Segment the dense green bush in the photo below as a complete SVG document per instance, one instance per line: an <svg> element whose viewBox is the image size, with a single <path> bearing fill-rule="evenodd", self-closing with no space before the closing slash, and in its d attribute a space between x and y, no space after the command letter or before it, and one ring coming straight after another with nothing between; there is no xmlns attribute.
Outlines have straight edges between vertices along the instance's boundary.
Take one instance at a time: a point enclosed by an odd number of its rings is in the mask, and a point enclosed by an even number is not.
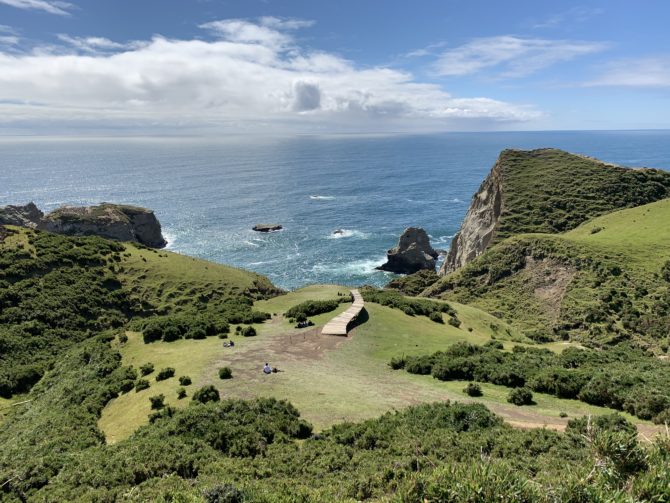
<svg viewBox="0 0 670 503"><path fill-rule="evenodd" d="M218 374L220 379L229 379L233 377L232 370L228 367L223 367L219 369Z"/></svg>
<svg viewBox="0 0 670 503"><path fill-rule="evenodd" d="M454 319L456 316L456 311L447 303L425 299L413 298L404 296L397 291L389 290L381 290L370 287L363 287L360 291L364 301L376 303L385 306L401 310L410 316L416 315L429 317L439 315L445 313Z"/></svg>
<svg viewBox="0 0 670 503"><path fill-rule="evenodd" d="M252 337L257 335L256 329L252 326L246 326L241 329L241 335L245 337Z"/></svg>
<svg viewBox="0 0 670 503"><path fill-rule="evenodd" d="M140 379L136 382L135 387L135 391L137 392L141 391L150 387L150 384L148 380L142 379Z"/></svg>
<svg viewBox="0 0 670 503"><path fill-rule="evenodd" d="M508 402L518 406L527 405L533 404L533 396L531 391L527 388L523 387L524 388L513 388L509 393L507 397Z"/></svg>
<svg viewBox="0 0 670 503"><path fill-rule="evenodd" d="M160 395L153 396L149 398L152 410L157 410L161 409L166 405L164 404L165 396L162 394L158 394Z"/></svg>
<svg viewBox="0 0 670 503"><path fill-rule="evenodd" d="M285 312L285 318L294 319L297 321L305 321L309 317L333 311L338 307L341 302L345 302L352 299L344 297L344 298L329 300L312 300L306 301L292 307Z"/></svg>
<svg viewBox="0 0 670 503"><path fill-rule="evenodd" d="M156 376L156 381L160 381L165 380L169 378L174 377L175 373L175 369L171 367L167 367L162 369L161 369Z"/></svg>
<svg viewBox="0 0 670 503"><path fill-rule="evenodd" d="M182 387L179 387L177 391L177 398L181 400L182 399L186 397L187 395L186 389Z"/></svg>
<svg viewBox="0 0 670 503"><path fill-rule="evenodd" d="M456 344L443 351L430 355L403 357L404 367L408 372L425 375L430 374L437 379L488 382L509 387L529 387L532 391L550 394L562 398L577 399L591 404L625 411L642 419L650 419L661 424L670 413L670 401L665 390L670 388L670 363L656 359L654 355L630 346L622 345L603 351L568 348L558 355L546 349L515 346L512 352L503 351L501 344L491 341L483 346L461 343Z"/></svg>
<svg viewBox="0 0 670 503"><path fill-rule="evenodd" d="M145 343L161 340L165 342L169 342L184 338L189 339L203 339L208 336L224 334L228 333L229 329L229 324L226 318L212 313L181 313L164 316L157 316L149 318L142 323L141 329L143 334L143 338Z"/></svg>
<svg viewBox="0 0 670 503"><path fill-rule="evenodd" d="M180 375L179 380L180 385L185 386L191 385L192 381L190 377L191 376L181 376Z"/></svg>
<svg viewBox="0 0 670 503"><path fill-rule="evenodd" d="M73 238L41 232L23 230L34 251L19 247L0 246L0 397L9 397L14 394L28 391L58 357L74 345L104 330L121 327L126 321L130 307L127 294L120 283L108 270L107 263L124 250L123 245L98 238Z"/></svg>
<svg viewBox="0 0 670 503"><path fill-rule="evenodd" d="M430 313L429 318L432 321L438 323L444 323L442 313L434 311ZM449 321L451 325L451 320L453 318L451 317Z"/></svg>
<svg viewBox="0 0 670 503"><path fill-rule="evenodd" d="M477 397L482 396L482 392L481 387L479 384L470 382L472 383L467 384L465 388L463 390L464 393L472 397Z"/></svg>
<svg viewBox="0 0 670 503"><path fill-rule="evenodd" d="M154 372L154 367L153 363L148 362L140 366L140 372L142 376L145 376L150 374Z"/></svg>
<svg viewBox="0 0 670 503"><path fill-rule="evenodd" d="M207 385L197 390L193 395L192 400L195 402L205 403L212 402L216 402L220 401L220 395L218 390L212 385Z"/></svg>

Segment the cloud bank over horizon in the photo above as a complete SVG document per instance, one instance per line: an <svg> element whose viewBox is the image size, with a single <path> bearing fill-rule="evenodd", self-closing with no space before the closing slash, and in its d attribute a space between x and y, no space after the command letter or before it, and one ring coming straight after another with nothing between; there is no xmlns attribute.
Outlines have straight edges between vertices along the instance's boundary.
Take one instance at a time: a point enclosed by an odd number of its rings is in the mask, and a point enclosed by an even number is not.
<svg viewBox="0 0 670 503"><path fill-rule="evenodd" d="M310 20L262 17L255 20L237 19L218 20L200 25L202 37L178 39L157 35L147 40L120 42L97 36L81 37L58 34L59 45L39 45L25 52L0 48L0 121L4 125L40 124L83 126L88 123L104 123L116 127L168 126L178 128L212 128L276 130L391 130L401 128L436 130L467 128L471 125L485 129L508 123L523 123L541 116L541 112L532 106L502 101L481 96L455 97L437 84L418 80L408 71L381 66L361 66L335 53L315 50L301 44L295 32L312 25ZM44 3L38 1L0 0L18 3Z"/></svg>

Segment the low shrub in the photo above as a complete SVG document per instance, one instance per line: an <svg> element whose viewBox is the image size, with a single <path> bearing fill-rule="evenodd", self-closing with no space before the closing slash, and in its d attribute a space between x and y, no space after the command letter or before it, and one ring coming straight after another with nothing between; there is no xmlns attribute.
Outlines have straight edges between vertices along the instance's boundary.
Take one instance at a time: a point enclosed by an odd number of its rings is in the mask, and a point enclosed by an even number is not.
<svg viewBox="0 0 670 503"><path fill-rule="evenodd" d="M149 398L151 405L151 409L154 410L158 410L162 409L165 405L164 403L165 397L163 394L158 394L160 395L153 396Z"/></svg>
<svg viewBox="0 0 670 503"><path fill-rule="evenodd" d="M179 387L177 391L177 395L178 399L182 399L186 397L187 395L186 389L182 387Z"/></svg>
<svg viewBox="0 0 670 503"><path fill-rule="evenodd" d="M149 381L148 381L144 379L139 379L135 385L135 391L137 392L141 391L150 387Z"/></svg>
<svg viewBox="0 0 670 503"><path fill-rule="evenodd" d="M218 390L212 385L207 385L197 390L193 395L192 400L195 402L205 403L212 402L216 402L220 401L220 395Z"/></svg>
<svg viewBox="0 0 670 503"><path fill-rule="evenodd" d="M140 372L142 376L145 376L150 374L154 371L154 367L153 363L146 363L140 366Z"/></svg>
<svg viewBox="0 0 670 503"><path fill-rule="evenodd" d="M508 395L507 400L508 402L518 406L529 405L533 404L533 397L532 392L527 388L524 387L520 388L516 388L512 389Z"/></svg>
<svg viewBox="0 0 670 503"><path fill-rule="evenodd" d="M231 368L229 367L221 367L218 372L220 380L221 379L229 379L233 377Z"/></svg>
<svg viewBox="0 0 670 503"><path fill-rule="evenodd" d="M257 335L256 329L252 326L245 326L245 327L241 329L241 335L245 337L252 337Z"/></svg>
<svg viewBox="0 0 670 503"><path fill-rule="evenodd" d="M392 369L397 370L402 369L405 367L406 361L404 357L393 357L390 362L389 365Z"/></svg>
<svg viewBox="0 0 670 503"><path fill-rule="evenodd" d="M463 392L469 396L474 397L478 397L483 395L480 384L470 382L472 383L467 384L465 388L464 387Z"/></svg>
<svg viewBox="0 0 670 503"><path fill-rule="evenodd" d="M192 381L190 377L191 376L181 376L180 375L179 380L180 385L185 386L191 385Z"/></svg>
<svg viewBox="0 0 670 503"><path fill-rule="evenodd" d="M438 323L444 323L442 313L435 311L434 311L430 313L429 318L432 321Z"/></svg>
<svg viewBox="0 0 670 503"><path fill-rule="evenodd" d="M156 381L160 381L165 380L174 376L175 374L175 369L171 367L167 367L162 369L158 372L158 373L156 377Z"/></svg>

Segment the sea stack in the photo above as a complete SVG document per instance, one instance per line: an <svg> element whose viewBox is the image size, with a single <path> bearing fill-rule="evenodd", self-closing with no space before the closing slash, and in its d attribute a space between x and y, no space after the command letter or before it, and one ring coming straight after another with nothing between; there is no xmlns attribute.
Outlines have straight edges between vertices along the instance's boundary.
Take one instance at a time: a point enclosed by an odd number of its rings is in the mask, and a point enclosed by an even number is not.
<svg viewBox="0 0 670 503"><path fill-rule="evenodd" d="M377 269L401 274L411 274L421 270L435 270L438 253L430 244L429 237L423 228L411 227L406 229L400 237L398 245L387 252L387 262Z"/></svg>

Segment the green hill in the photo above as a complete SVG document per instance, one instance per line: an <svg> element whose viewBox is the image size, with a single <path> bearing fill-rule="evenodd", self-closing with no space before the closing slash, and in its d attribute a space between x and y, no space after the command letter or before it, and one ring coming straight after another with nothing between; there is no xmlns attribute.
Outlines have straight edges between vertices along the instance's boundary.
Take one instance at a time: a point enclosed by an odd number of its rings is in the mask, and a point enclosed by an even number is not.
<svg viewBox="0 0 670 503"><path fill-rule="evenodd" d="M252 273L134 244L121 244L95 237L77 238L19 228L6 227L0 239L0 396L7 398L13 394L26 392L37 382L47 368L69 347L104 331L121 329L133 318L136 324L149 317L181 314L185 316L199 315L235 319L252 318L252 301L280 293L266 278Z"/></svg>
<svg viewBox="0 0 670 503"><path fill-rule="evenodd" d="M494 243L520 233L560 233L574 228L592 218L620 209L638 206L670 197L670 173L655 169L633 169L616 166L591 158L570 153L557 149L540 149L530 151L506 150L501 153L498 162L502 174L503 208L497 227Z"/></svg>
<svg viewBox="0 0 670 503"><path fill-rule="evenodd" d="M638 206L670 197L670 173L654 169L631 169L612 165L590 158L554 149L527 150L503 150L491 171L474 195L459 231L451 242L450 249L440 270L441 276L455 271L483 253L487 248L508 238L523 233L559 233L570 230L591 219L616 210ZM413 280L400 280L393 286L405 290L404 284Z"/></svg>
<svg viewBox="0 0 670 503"><path fill-rule="evenodd" d="M569 232L561 235L520 234L500 242L463 268L439 280L425 291L423 295L470 303L507 321L535 340L570 339L589 344L611 344L627 339L637 340L666 351L668 346L670 267L670 199L619 211L592 220Z"/></svg>

